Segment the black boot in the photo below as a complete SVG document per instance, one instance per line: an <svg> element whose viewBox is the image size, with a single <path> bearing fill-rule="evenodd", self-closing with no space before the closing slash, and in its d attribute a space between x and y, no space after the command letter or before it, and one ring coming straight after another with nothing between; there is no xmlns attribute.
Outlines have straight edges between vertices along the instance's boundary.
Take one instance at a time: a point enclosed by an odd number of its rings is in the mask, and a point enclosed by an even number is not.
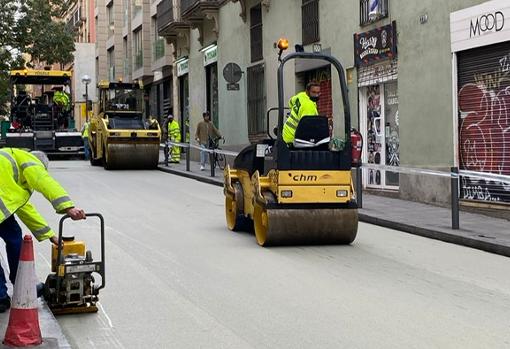
<svg viewBox="0 0 510 349"><path fill-rule="evenodd" d="M39 283L38 282L36 286L37 294L37 298L39 298L43 296L44 288L44 283L40 282Z"/></svg>
<svg viewBox="0 0 510 349"><path fill-rule="evenodd" d="M8 297L2 298L0 300L0 313L3 313L9 309L11 305L10 298L10 297L6 296Z"/></svg>

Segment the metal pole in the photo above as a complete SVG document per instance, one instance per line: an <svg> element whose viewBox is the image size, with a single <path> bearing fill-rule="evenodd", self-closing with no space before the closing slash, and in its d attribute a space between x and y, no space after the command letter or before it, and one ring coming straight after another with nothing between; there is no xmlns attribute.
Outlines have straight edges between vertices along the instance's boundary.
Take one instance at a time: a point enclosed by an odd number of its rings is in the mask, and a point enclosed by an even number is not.
<svg viewBox="0 0 510 349"><path fill-rule="evenodd" d="M190 152L191 148L188 143L188 147L186 149L186 171L189 172L190 170Z"/></svg>
<svg viewBox="0 0 510 349"><path fill-rule="evenodd" d="M362 200L363 195L362 190L363 192L362 181L362 169L361 167L357 167L356 170L356 192L357 204L358 208L362 208L363 206L363 198Z"/></svg>
<svg viewBox="0 0 510 349"><path fill-rule="evenodd" d="M451 178L451 207L452 225L452 229L456 230L459 229L459 177L458 175L459 171L457 167L452 167L451 170L452 175Z"/></svg>
<svg viewBox="0 0 510 349"><path fill-rule="evenodd" d="M85 83L86 88L85 93L86 112L86 121L88 121L89 113L88 96L88 83Z"/></svg>
<svg viewBox="0 0 510 349"><path fill-rule="evenodd" d="M213 152L209 153L210 159L210 167L211 177L215 177L215 171L214 154L214 149Z"/></svg>

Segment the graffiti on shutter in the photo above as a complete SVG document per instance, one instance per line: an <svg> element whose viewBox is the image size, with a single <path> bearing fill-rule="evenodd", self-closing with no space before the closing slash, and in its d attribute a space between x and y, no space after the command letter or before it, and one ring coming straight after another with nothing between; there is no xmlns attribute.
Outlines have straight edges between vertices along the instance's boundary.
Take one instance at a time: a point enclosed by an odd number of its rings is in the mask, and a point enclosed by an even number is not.
<svg viewBox="0 0 510 349"><path fill-rule="evenodd" d="M462 52L458 56L458 97L459 119L459 152L461 169L505 175L510 175L510 43L504 43ZM510 203L510 185L502 183L463 177L461 197L468 200L474 200Z"/></svg>

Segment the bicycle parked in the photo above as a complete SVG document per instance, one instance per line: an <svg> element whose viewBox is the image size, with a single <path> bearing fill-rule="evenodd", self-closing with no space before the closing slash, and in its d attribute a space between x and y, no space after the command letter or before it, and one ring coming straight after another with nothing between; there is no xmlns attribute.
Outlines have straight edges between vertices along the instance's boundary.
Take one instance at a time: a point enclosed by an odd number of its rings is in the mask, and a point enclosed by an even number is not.
<svg viewBox="0 0 510 349"><path fill-rule="evenodd" d="M214 152L213 155L213 163L210 165L214 168L218 167L220 170L224 170L226 166L227 162L226 157L225 155L220 153ZM216 150L221 150L220 145L220 141L222 145L223 144L225 143L225 139L222 137L213 138L209 137L209 149Z"/></svg>

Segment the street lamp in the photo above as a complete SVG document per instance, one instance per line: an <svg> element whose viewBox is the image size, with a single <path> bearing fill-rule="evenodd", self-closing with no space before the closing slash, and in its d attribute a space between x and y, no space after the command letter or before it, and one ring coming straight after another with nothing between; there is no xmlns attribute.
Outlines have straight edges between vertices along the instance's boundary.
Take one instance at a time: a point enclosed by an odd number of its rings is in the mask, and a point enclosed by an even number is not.
<svg viewBox="0 0 510 349"><path fill-rule="evenodd" d="M85 85L85 94L86 112L86 121L88 121L89 110L88 97L88 85L91 81L91 77L89 75L85 74L86 75L83 75L81 80Z"/></svg>

